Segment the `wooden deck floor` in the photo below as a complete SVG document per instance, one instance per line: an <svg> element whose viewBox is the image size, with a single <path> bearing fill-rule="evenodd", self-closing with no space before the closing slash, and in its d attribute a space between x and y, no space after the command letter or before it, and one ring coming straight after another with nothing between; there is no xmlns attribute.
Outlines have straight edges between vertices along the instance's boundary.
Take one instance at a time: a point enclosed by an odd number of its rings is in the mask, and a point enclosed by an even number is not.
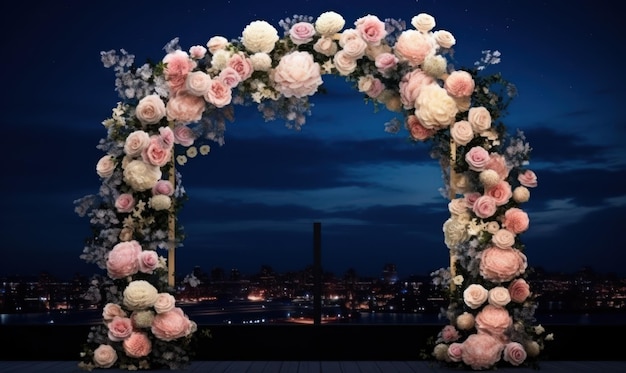
<svg viewBox="0 0 626 373"><path fill-rule="evenodd" d="M398 373L459 372L463 370L445 368L433 362L419 361L195 361L186 369L181 372L198 373L339 373ZM574 373L626 373L626 361L545 361L540 364L539 370L522 367L503 367L493 371L499 373L541 373L545 372ZM77 362L71 361L0 361L0 373L84 373L85 371L78 368ZM129 371L114 369L98 369L93 372L99 372L120 373ZM153 370L152 372L173 372L168 370Z"/></svg>

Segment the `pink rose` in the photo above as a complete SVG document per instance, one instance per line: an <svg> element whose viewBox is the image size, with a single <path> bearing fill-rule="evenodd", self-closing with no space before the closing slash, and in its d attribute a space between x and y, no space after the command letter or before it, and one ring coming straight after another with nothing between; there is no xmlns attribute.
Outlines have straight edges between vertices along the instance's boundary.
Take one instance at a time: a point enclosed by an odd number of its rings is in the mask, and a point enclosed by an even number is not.
<svg viewBox="0 0 626 373"><path fill-rule="evenodd" d="M116 279L120 279L137 273L139 268L138 258L142 250L141 245L135 240L122 242L115 245L108 255L106 263L106 266L109 277Z"/></svg>
<svg viewBox="0 0 626 373"><path fill-rule="evenodd" d="M176 121L180 123L185 123L196 122L200 120L205 109L205 102L203 98L198 96L193 95L185 91L180 91L169 100L166 106L168 120L172 121Z"/></svg>
<svg viewBox="0 0 626 373"><path fill-rule="evenodd" d="M509 362L511 365L518 366L524 362L527 358L527 354L524 348L520 343L516 342L508 342L505 346L503 353L503 360Z"/></svg>
<svg viewBox="0 0 626 373"><path fill-rule="evenodd" d="M463 120L455 122L450 129L450 133L452 137L457 144L463 145L467 145L474 137L474 133L471 125L468 121Z"/></svg>
<svg viewBox="0 0 626 373"><path fill-rule="evenodd" d="M135 200L132 194L130 193L122 193L117 197L115 202L115 206L118 212L123 213L128 213L132 211L135 205Z"/></svg>
<svg viewBox="0 0 626 373"><path fill-rule="evenodd" d="M152 189L152 194L155 195L163 195L172 196L174 191L174 188L172 184L169 180L159 180L156 184Z"/></svg>
<svg viewBox="0 0 626 373"><path fill-rule="evenodd" d="M422 71L421 69L417 68L406 74L402 78L399 84L400 97L404 108L407 109L415 108L415 102L421 91L421 88L434 82L433 78Z"/></svg>
<svg viewBox="0 0 626 373"><path fill-rule="evenodd" d="M102 368L109 368L114 365L118 358L117 353L112 346L108 345L101 344L94 350L93 361L96 366Z"/></svg>
<svg viewBox="0 0 626 373"><path fill-rule="evenodd" d="M112 341L117 342L121 341L130 336L133 330L132 322L130 318L126 317L122 317L116 316L107 324L108 330L108 338Z"/></svg>
<svg viewBox="0 0 626 373"><path fill-rule="evenodd" d="M121 306L115 303L108 303L104 306L103 310L102 315L104 321L107 322L113 320L115 316L120 317L126 317L127 315L125 311L121 308Z"/></svg>
<svg viewBox="0 0 626 373"><path fill-rule="evenodd" d="M152 94L142 98L137 105L136 110L136 115L140 122L145 125L148 124L155 124L165 117L166 113L165 104L158 94Z"/></svg>
<svg viewBox="0 0 626 373"><path fill-rule="evenodd" d="M384 74L389 71L394 69L397 65L399 61L397 57L393 54L388 52L384 52L376 56L375 61L375 66L377 67L378 71Z"/></svg>
<svg viewBox="0 0 626 373"><path fill-rule="evenodd" d="M484 195L476 199L473 206L472 211L480 218L485 219L490 217L494 215L497 209L496 201L492 196Z"/></svg>
<svg viewBox="0 0 626 373"><path fill-rule="evenodd" d="M129 356L133 358L139 358L147 356L152 350L152 344L146 333L140 332L133 332L130 336L123 341L123 346L125 353Z"/></svg>
<svg viewBox="0 0 626 373"><path fill-rule="evenodd" d="M493 186L485 190L485 195L488 195L494 198L497 206L502 206L508 203L513 194L510 184L506 181L502 180Z"/></svg>
<svg viewBox="0 0 626 373"><path fill-rule="evenodd" d="M333 57L334 66L338 73L342 76L346 76L355 71L357 67L357 59L351 56L343 50L339 50Z"/></svg>
<svg viewBox="0 0 626 373"><path fill-rule="evenodd" d="M475 83L472 77L468 72L460 70L456 70L451 73L447 78L444 83L444 87L449 94L454 97L458 98L471 96L473 92L475 87Z"/></svg>
<svg viewBox="0 0 626 373"><path fill-rule="evenodd" d="M507 309L505 308L488 304L477 315L475 320L478 333L488 334L504 343L508 341L508 336L504 333L511 328L513 324L513 321Z"/></svg>
<svg viewBox="0 0 626 373"><path fill-rule="evenodd" d="M180 49L167 54L162 61L166 65L164 69L164 74L165 78L168 83L171 93L175 94L184 88L188 72L189 73L197 66L196 62L190 59L188 54Z"/></svg>
<svg viewBox="0 0 626 373"><path fill-rule="evenodd" d="M480 275L487 280L495 282L503 282L510 281L516 277L524 273L527 267L527 257L517 249L503 249L493 246L483 250L480 261Z"/></svg>
<svg viewBox="0 0 626 373"><path fill-rule="evenodd" d="M448 355L448 358L453 362L460 362L462 359L463 349L463 345L464 344L455 342L450 344L447 351Z"/></svg>
<svg viewBox="0 0 626 373"><path fill-rule="evenodd" d="M249 58L245 56L246 55L240 52L239 53L232 55L228 62L228 66L234 69L239 75L242 82L249 78L252 74L254 70L251 62Z"/></svg>
<svg viewBox="0 0 626 373"><path fill-rule="evenodd" d="M170 161L172 155L171 150L167 148L159 136L153 135L148 146L144 149L141 155L143 161L149 164L156 166L162 167Z"/></svg>
<svg viewBox="0 0 626 373"><path fill-rule="evenodd" d="M448 31L444 30L438 30L433 32L433 36L436 42L443 48L451 48L454 44L455 46L456 41L455 37Z"/></svg>
<svg viewBox="0 0 626 373"><path fill-rule="evenodd" d="M321 36L316 42L313 47L315 51L328 57L333 56L337 52L338 48L337 44L331 37Z"/></svg>
<svg viewBox="0 0 626 373"><path fill-rule="evenodd" d="M360 18L355 22L356 29L364 40L368 43L376 45L379 44L382 39L386 37L387 33L385 26L385 23L380 20L377 16L372 15L368 15Z"/></svg>
<svg viewBox="0 0 626 373"><path fill-rule="evenodd" d="M203 46L197 45L190 47L189 52L190 57L196 60L198 60L204 58L207 52L207 48Z"/></svg>
<svg viewBox="0 0 626 373"><path fill-rule="evenodd" d="M445 343L448 343L453 342L459 339L460 335L457 329L452 325L446 325L443 329L441 333L441 337Z"/></svg>
<svg viewBox="0 0 626 373"><path fill-rule="evenodd" d="M168 293L158 293L156 301L154 305L155 311L158 314L168 312L175 308L176 301L174 296Z"/></svg>
<svg viewBox="0 0 626 373"><path fill-rule="evenodd" d="M428 36L416 30L404 30L398 38L394 47L394 52L401 61L407 61L411 67L416 67L423 63L424 59L433 51L433 45Z"/></svg>
<svg viewBox="0 0 626 373"><path fill-rule="evenodd" d="M173 148L174 142L174 134L172 130L169 126L164 126L159 128L159 137L164 147L171 150Z"/></svg>
<svg viewBox="0 0 626 373"><path fill-rule="evenodd" d="M498 175L501 180L507 179L509 172L509 168L507 167L505 158L501 154L495 153L490 153L490 158L485 167L485 170L489 169L490 170L494 170Z"/></svg>
<svg viewBox="0 0 626 373"><path fill-rule="evenodd" d="M502 224L504 227L516 234L522 233L528 229L529 225L529 218L526 212L519 208L510 208L505 212Z"/></svg>
<svg viewBox="0 0 626 373"><path fill-rule="evenodd" d="M144 149L144 148L148 146L150 142L150 135L146 132L142 130L138 130L129 134L125 140L124 151L128 156L133 157L139 156Z"/></svg>
<svg viewBox="0 0 626 373"><path fill-rule="evenodd" d="M412 138L419 141L423 141L431 137L436 133L436 129L428 129L422 125L418 118L414 115L409 115L406 119L406 125L409 131Z"/></svg>
<svg viewBox="0 0 626 373"><path fill-rule="evenodd" d="M301 97L313 95L323 82L321 78L319 64L315 62L312 55L307 52L296 51L283 56L274 71L273 80L276 85L277 90L282 93L285 97Z"/></svg>
<svg viewBox="0 0 626 373"><path fill-rule="evenodd" d="M185 83L185 90L190 94L194 96L203 96L209 88L211 80L211 76L202 71L193 71L188 74Z"/></svg>
<svg viewBox="0 0 626 373"><path fill-rule="evenodd" d="M489 369L500 360L503 349L502 343L498 340L487 334L472 334L463 342L462 351L463 349L462 358L463 362L475 370Z"/></svg>
<svg viewBox="0 0 626 373"><path fill-rule="evenodd" d="M159 264L159 260L158 255L155 251L151 250L143 250L139 255L138 259L139 267L139 271L143 273L151 274L157 268Z"/></svg>
<svg viewBox="0 0 626 373"><path fill-rule="evenodd" d="M340 35L339 44L342 48L342 51L348 56L353 59L359 59L364 56L366 50L368 46L367 42L361 38L358 32L354 29L347 29Z"/></svg>
<svg viewBox="0 0 626 373"><path fill-rule="evenodd" d="M159 339L166 341L170 341L189 335L193 327L190 321L181 308L176 307L171 310L163 313L157 314L154 318L151 328L152 333Z"/></svg>
<svg viewBox="0 0 626 373"><path fill-rule="evenodd" d="M469 168L474 171L480 172L484 170L491 158L489 152L484 148L480 146L474 146L465 154L465 159L468 164Z"/></svg>
<svg viewBox="0 0 626 373"><path fill-rule="evenodd" d="M96 171L98 175L102 178L107 178L113 175L116 166L114 157L110 155L105 155L99 159L96 165Z"/></svg>
<svg viewBox="0 0 626 373"><path fill-rule="evenodd" d="M174 128L173 132L174 134L174 143L187 147L191 146L194 143L196 136L192 129L186 125L182 124L177 124Z"/></svg>
<svg viewBox="0 0 626 373"><path fill-rule="evenodd" d="M314 25L308 22L297 22L291 26L289 32L289 36L292 42L297 45L305 44L311 42L316 32Z"/></svg>
<svg viewBox="0 0 626 373"><path fill-rule="evenodd" d="M488 299L489 304L500 307L504 307L511 302L511 298L507 288L502 286L497 286L490 289Z"/></svg>
<svg viewBox="0 0 626 373"><path fill-rule="evenodd" d="M473 210L476 200L482 196L482 194L478 192L470 192L464 194L464 198L466 205L466 207L472 210Z"/></svg>
<svg viewBox="0 0 626 373"><path fill-rule="evenodd" d="M231 103L232 99L232 91L230 87L224 82L220 79L213 79L211 83L211 87L207 92L204 97L206 101L210 103L219 108L225 107Z"/></svg>
<svg viewBox="0 0 626 373"><path fill-rule="evenodd" d="M511 296L511 301L518 303L523 303L530 295L530 288L528 283L524 279L520 278L514 280L509 284L508 289Z"/></svg>
<svg viewBox="0 0 626 373"><path fill-rule="evenodd" d="M223 49L229 44L228 40L224 37L220 36L213 36L215 37L211 37L207 43L207 49L208 47L210 53L213 54L217 51Z"/></svg>
<svg viewBox="0 0 626 373"><path fill-rule="evenodd" d="M470 284L463 292L463 299L465 304L472 309L476 309L486 302L488 298L488 290L479 284Z"/></svg>
<svg viewBox="0 0 626 373"><path fill-rule="evenodd" d="M231 88L235 88L242 80L241 75L234 68L229 66L225 68L219 73L218 78L228 86Z"/></svg>
<svg viewBox="0 0 626 373"><path fill-rule="evenodd" d="M527 170L518 175L518 180L521 184L522 185L526 187L536 187L538 183L537 182L537 178L536 174L532 171L531 170Z"/></svg>

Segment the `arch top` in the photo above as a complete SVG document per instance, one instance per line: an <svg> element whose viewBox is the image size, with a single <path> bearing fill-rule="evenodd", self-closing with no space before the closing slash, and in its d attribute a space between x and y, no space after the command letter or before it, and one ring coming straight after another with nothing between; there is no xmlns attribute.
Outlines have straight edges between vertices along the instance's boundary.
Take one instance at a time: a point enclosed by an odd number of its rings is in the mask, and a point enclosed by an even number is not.
<svg viewBox="0 0 626 373"><path fill-rule="evenodd" d="M153 316L139 319L141 336L133 336L134 343L122 343L129 337L103 325L89 341L90 349L85 356L85 367L110 367L141 359L152 368L177 366L186 359L177 348L192 339L197 326L175 304L173 282L173 252L182 242L183 232L176 215L187 197L180 178L180 167L198 155L209 155L211 143L223 144L226 124L235 120L237 106L255 106L265 120L283 119L287 127L299 130L313 112L309 98L323 91L324 76L333 75L346 79L366 100L393 112L395 117L385 125L386 132L406 131L410 141L430 143L432 156L442 165L450 218L443 223L443 241L451 256L451 264L433 274L435 283L446 290L451 300L445 315L450 322L442 330L428 355L453 364L462 363L474 369L492 368L501 360L513 365L528 364L536 360L547 335L533 324L534 302L526 276L528 263L521 235L529 228L529 216L522 206L530 199L530 190L538 185L536 175L528 166L530 148L522 132L509 135L501 119L516 88L498 74L484 75L484 68L499 61L499 52L483 51L483 58L469 69L453 67L451 56L457 40L450 31L437 29L434 17L423 12L414 16L408 25L403 20L383 19L369 13L350 24L339 14L330 10L317 16L295 16L278 22L280 30L262 19L250 22L234 40L218 35L183 48L178 37L166 44L164 56L156 63L135 64L135 57L123 49L100 52L104 66L115 70L117 92L121 100L103 123L108 133L98 146L106 154L97 161L96 171L103 183L98 196L88 196L76 202L78 214L90 216L94 233L80 257L106 270L107 276L95 286L110 292L103 314L110 322L115 315L124 318L143 310ZM164 351L173 353L174 360L163 360ZM167 260L157 254L161 250L168 250ZM145 347L139 351L130 351L128 345ZM159 344L159 354L154 354L150 346Z"/></svg>

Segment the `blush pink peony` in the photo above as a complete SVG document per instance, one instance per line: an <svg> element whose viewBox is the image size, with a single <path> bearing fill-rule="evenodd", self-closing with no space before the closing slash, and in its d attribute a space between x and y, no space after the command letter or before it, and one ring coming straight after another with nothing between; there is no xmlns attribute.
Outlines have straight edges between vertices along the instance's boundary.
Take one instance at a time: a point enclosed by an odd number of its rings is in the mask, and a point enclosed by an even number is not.
<svg viewBox="0 0 626 373"><path fill-rule="evenodd" d="M462 361L473 369L476 370L482 370L491 368L500 360L503 349L502 343L498 340L487 334L472 334L463 342L462 351Z"/></svg>
<svg viewBox="0 0 626 373"><path fill-rule="evenodd" d="M314 61L313 57L310 53L297 51L283 55L274 71L273 80L277 89L286 97L303 97L313 95L323 82L321 78L319 64Z"/></svg>
<svg viewBox="0 0 626 373"><path fill-rule="evenodd" d="M503 282L510 281L524 273L527 267L527 257L517 249L503 249L493 246L484 250L482 253L479 266L481 276L487 280L495 282Z"/></svg>

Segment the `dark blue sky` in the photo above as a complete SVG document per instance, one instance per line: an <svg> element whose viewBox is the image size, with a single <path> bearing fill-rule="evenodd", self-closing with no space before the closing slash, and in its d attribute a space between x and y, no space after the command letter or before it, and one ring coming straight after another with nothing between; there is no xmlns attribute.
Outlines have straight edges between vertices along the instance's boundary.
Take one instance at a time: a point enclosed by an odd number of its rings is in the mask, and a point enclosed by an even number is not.
<svg viewBox="0 0 626 373"><path fill-rule="evenodd" d="M123 48L136 56L136 61L161 60L165 43L178 36L183 50L217 35L235 39L250 21L266 20L279 29L278 20L297 14L316 17L329 9L340 13L350 27L356 19L368 14L408 21L422 11L436 17L437 29L449 30L456 37L455 56L459 67L472 65L485 49L501 51L503 61L486 72L501 72L519 91L504 121L511 133L520 128L533 148L530 165L540 180L525 208L531 218L530 230L523 235L530 266L572 272L587 264L600 272L616 272L625 276L626 245L622 236L626 209L625 121L623 117L624 79L617 50L625 27L608 2L574 1L565 5L547 1L429 0L390 2L373 1L345 2L320 0L295 2L224 0L177 3L111 1L96 5L84 2L59 1L36 6L20 2L1 15L4 35L3 62L7 89L1 102L3 135L0 140L5 156L1 198L2 256L0 274L36 274L43 269L61 276L96 272L98 268L79 259L85 237L89 236L89 221L74 214L73 200L97 192L100 184L94 166L102 154L95 146L107 133L101 124L117 103L113 72L101 66L99 51ZM253 273L266 263L280 271L301 269L312 262L312 222L322 221L323 268L339 274L352 267L361 275L377 275L385 263L395 263L401 275L424 274L449 264L441 226L448 217L447 201L438 192L442 182L439 165L427 156L428 147L409 145L406 131L394 135L384 132L384 124L395 115L385 111L377 112L339 78L324 77L330 94L314 96L313 114L300 132L286 128L281 120L266 123L257 111L235 107L236 122L228 124L224 146L214 144L208 156L196 158L180 168L189 199L180 216L188 238L177 254L179 273L188 273L195 264L207 270L217 266Z"/></svg>

